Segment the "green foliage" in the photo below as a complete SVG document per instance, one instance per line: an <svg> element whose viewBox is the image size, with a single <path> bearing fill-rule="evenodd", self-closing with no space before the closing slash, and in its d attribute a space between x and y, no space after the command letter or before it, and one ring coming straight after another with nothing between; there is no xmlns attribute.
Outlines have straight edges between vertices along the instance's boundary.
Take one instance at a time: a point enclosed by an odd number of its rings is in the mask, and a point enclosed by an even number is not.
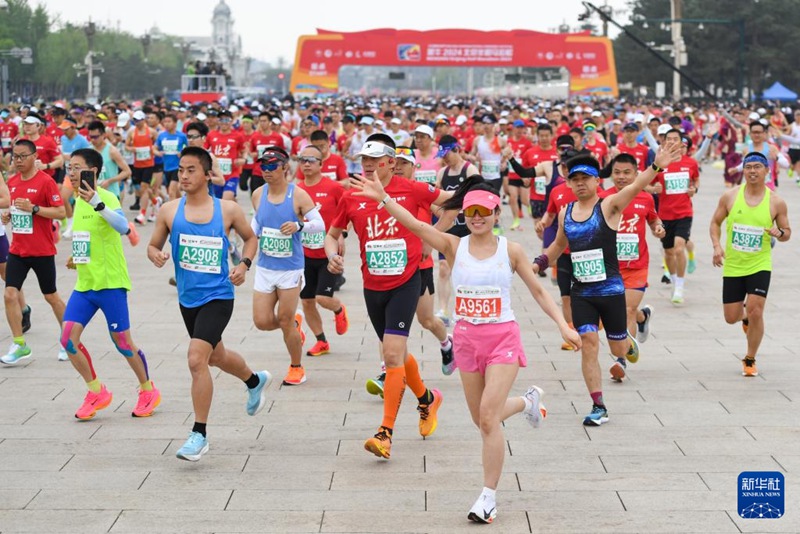
<svg viewBox="0 0 800 534"><path fill-rule="evenodd" d="M86 94L86 76L78 77L74 64L83 64L88 51L88 43L83 27L67 23L58 28L42 3L33 9L29 0L8 0L8 9L0 14L0 49L30 47L33 52L33 65L22 65L17 59L9 58L8 63L12 91L24 87L30 95L48 98L75 95L80 99ZM152 40L146 60L141 40L133 35L98 26L94 39L94 51L100 53L94 60L103 64L104 72L100 72L102 97L140 97L162 93L165 87L176 88L182 71L181 50L175 46L176 40L170 37Z"/></svg>
<svg viewBox="0 0 800 534"><path fill-rule="evenodd" d="M701 29L698 23L684 23L682 34L687 47L688 65L682 69L706 88L712 85L723 88L730 95L737 89L740 68L738 20L744 20L745 38L743 70L745 86L758 94L777 80L795 90L800 89L800 73L792 61L800 55L800 41L793 38L800 24L800 12L797 8L797 2L782 0L683 0L682 19L733 19L733 24L704 23ZM665 81L671 94L672 72L625 35L621 33L615 40L614 45L619 81L652 88L656 81ZM670 19L670 2L666 0L630 0L633 19ZM646 29L641 21L627 25L627 29L646 42L653 42L657 45L671 44L671 33L662 29L662 22L648 22ZM668 50L659 53L672 63ZM689 87L684 80L684 88Z"/></svg>

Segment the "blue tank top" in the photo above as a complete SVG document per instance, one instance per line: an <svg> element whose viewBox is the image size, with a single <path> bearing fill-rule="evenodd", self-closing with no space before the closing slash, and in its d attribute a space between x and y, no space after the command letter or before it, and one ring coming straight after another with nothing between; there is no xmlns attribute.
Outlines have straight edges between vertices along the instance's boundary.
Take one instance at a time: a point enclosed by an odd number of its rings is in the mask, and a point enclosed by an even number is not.
<svg viewBox="0 0 800 534"><path fill-rule="evenodd" d="M589 218L584 221L575 221L572 217L575 201L568 204L564 220L564 229L568 242L572 264L572 296L597 297L624 294L624 285L620 274L616 250L616 231L610 228L606 222L601 209L602 198L595 205Z"/></svg>
<svg viewBox="0 0 800 534"><path fill-rule="evenodd" d="M178 209L174 217L170 239L177 283L179 301L182 306L193 309L213 300L230 300L234 298L234 287L229 279L228 252L229 241L225 232L221 205L219 199L213 198L214 205L212 219L206 223L195 223L187 221L185 215L185 197L180 200Z"/></svg>
<svg viewBox="0 0 800 534"><path fill-rule="evenodd" d="M294 200L295 184L289 183L284 200L279 204L270 203L268 199L269 187L266 183L262 192L260 203L255 215L255 220L257 224L256 234L259 239L259 250L257 266L271 270L287 271L304 269L304 257L300 231L290 235L285 235L280 232L281 225L286 222L293 222L298 220L294 210Z"/></svg>

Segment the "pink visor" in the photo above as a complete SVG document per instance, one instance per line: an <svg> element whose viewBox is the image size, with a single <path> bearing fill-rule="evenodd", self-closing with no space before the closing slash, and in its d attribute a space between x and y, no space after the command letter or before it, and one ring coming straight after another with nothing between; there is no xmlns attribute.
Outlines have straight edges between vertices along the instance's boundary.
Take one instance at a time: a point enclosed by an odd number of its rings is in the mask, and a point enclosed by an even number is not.
<svg viewBox="0 0 800 534"><path fill-rule="evenodd" d="M493 210L500 205L501 200L499 196L489 191L481 190L474 190L467 193L464 198L461 209L477 205Z"/></svg>

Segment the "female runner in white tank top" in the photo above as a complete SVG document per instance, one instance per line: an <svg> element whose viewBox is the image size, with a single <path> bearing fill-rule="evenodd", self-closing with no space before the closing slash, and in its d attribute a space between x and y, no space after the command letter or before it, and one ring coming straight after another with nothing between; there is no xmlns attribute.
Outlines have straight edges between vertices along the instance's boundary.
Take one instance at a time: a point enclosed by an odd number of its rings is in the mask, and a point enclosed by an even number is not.
<svg viewBox="0 0 800 534"><path fill-rule="evenodd" d="M472 521L490 523L495 519L495 491L501 475L505 450L505 443L501 422L513 415L522 412L529 423L536 428L547 413L541 402L542 390L532 385L523 396L508 397L520 367L527 366L519 329L510 305L510 292L514 271L518 274L542 309L557 325L563 338L577 350L581 343L578 334L569 328L553 299L540 284L531 264L520 245L493 235L492 229L500 215L500 199L487 183L467 192L463 202L463 212L471 235L461 238L442 232L423 222L391 199L375 176L365 176L362 182L353 184L356 194L379 202L396 220L433 248L443 253L452 270L452 282L456 296L454 339L454 357L460 374L467 403L473 420L480 430L483 443L484 489L467 516Z"/></svg>

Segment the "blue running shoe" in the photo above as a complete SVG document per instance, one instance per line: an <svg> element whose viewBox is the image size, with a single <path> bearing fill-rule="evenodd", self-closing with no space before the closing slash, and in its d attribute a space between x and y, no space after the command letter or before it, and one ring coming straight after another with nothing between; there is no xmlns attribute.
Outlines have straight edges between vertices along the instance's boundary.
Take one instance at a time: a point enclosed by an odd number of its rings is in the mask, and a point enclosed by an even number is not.
<svg viewBox="0 0 800 534"><path fill-rule="evenodd" d="M586 426L599 426L609 421L608 413L606 408L594 405L591 413L584 418L583 425Z"/></svg>
<svg viewBox="0 0 800 534"><path fill-rule="evenodd" d="M198 432L192 431L183 446L176 453L177 458L184 460L195 462L199 460L203 454L204 454L209 450L209 446L207 438Z"/></svg>
<svg viewBox="0 0 800 534"><path fill-rule="evenodd" d="M690 274L694 273L697 267L696 260L694 259L689 259L687 263L687 272Z"/></svg>
<svg viewBox="0 0 800 534"><path fill-rule="evenodd" d="M384 396L384 390L385 372L383 372L375 378L368 379L366 383L366 391L372 395L377 395L383 398Z"/></svg>
<svg viewBox="0 0 800 534"><path fill-rule="evenodd" d="M255 388L249 389L248 387L248 398L246 410L248 415L253 416L260 412L266 403L266 397L264 390L272 380L271 374L266 370L255 373L259 378L259 383Z"/></svg>

